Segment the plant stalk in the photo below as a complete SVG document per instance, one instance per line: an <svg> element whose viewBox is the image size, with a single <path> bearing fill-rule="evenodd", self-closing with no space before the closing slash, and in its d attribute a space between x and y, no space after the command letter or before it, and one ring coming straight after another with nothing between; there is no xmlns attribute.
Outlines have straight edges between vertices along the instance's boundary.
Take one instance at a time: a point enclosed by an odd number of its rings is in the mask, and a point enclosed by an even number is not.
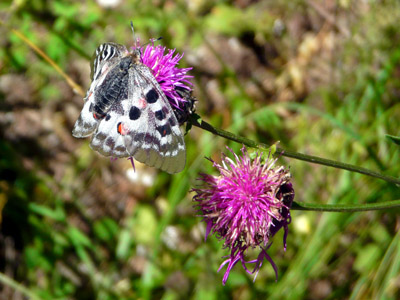
<svg viewBox="0 0 400 300"><path fill-rule="evenodd" d="M380 179L400 186L400 179L389 175L385 175L378 172L374 171L361 167L341 162L318 157L287 150L277 147L275 153L279 155L313 163L327 166L332 167L362 174ZM269 150L269 146L262 143L259 143L241 136L236 135L230 132L217 128L206 122L200 119L199 119L197 115L191 115L190 120L192 125L201 128L214 134L225 138L245 145L249 147L265 150Z"/></svg>
<svg viewBox="0 0 400 300"><path fill-rule="evenodd" d="M400 200L394 200L392 201L387 201L379 203L354 204L318 204L298 202L293 202L291 209L294 210L319 211L330 212L358 212L363 211L384 210L396 208L400 208Z"/></svg>

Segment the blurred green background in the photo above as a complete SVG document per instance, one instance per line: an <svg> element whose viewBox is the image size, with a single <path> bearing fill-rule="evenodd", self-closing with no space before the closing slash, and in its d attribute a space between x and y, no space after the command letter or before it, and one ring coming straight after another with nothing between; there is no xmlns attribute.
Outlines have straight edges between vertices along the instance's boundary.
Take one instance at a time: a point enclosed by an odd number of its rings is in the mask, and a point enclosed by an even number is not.
<svg viewBox="0 0 400 300"><path fill-rule="evenodd" d="M185 53L180 67L194 66L194 93L198 100L197 111L205 120L216 126L267 144L278 142L283 148L354 164L399 177L399 148L385 138L385 134L399 135L400 98L400 5L398 0L253 1L249 0L223 1L149 1L107 0L89 1L3 0L0 4L0 115L0 198L1 220L0 247L0 299L25 299L26 295L39 299L373 299L400 299L400 211L349 213L324 213L293 211L287 251L283 252L282 231L276 235L269 253L280 269L277 283L272 268L266 261L255 281L237 264L225 287L221 283L224 270L216 272L227 252L213 236L204 242L205 227L193 206L190 188L195 186L198 173L214 171L205 156L219 161L226 144L238 151L239 146L194 127L186 137L187 166L184 172L172 176L139 164L135 174L127 160L112 162L89 149L89 140L76 140L70 134L83 104L82 97L76 94L59 74L10 29L16 29L42 50L85 90L89 85L89 60L99 43L111 41L131 46L133 41L129 23L131 19L142 42L162 36L161 44ZM281 158L281 163L290 167L296 192L295 200L313 203L368 203L400 199L399 188L380 180L348 172Z"/></svg>

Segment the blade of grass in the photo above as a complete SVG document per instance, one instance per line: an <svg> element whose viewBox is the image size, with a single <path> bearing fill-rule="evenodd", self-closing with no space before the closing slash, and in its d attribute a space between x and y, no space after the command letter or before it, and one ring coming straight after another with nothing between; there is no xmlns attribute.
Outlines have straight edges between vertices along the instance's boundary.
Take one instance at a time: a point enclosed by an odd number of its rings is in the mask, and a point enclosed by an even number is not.
<svg viewBox="0 0 400 300"><path fill-rule="evenodd" d="M23 34L19 31L15 29L9 27L1 21L0 20L0 25L4 26L14 34L17 36L32 49L35 53L41 57L51 65L56 71L58 73L65 79L68 84L73 90L74 92L83 97L84 97L85 94L82 88L70 77L49 57L38 47L33 43Z"/></svg>
<svg viewBox="0 0 400 300"><path fill-rule="evenodd" d="M32 300L42 300L39 297L27 288L14 280L3 273L0 272L0 282L1 282L5 285L12 287L15 290Z"/></svg>

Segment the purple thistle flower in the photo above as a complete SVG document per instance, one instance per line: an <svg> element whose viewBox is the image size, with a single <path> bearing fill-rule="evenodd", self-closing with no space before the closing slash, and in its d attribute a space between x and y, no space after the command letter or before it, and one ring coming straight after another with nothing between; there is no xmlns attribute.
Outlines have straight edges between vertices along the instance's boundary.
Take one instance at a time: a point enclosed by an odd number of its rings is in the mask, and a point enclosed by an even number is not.
<svg viewBox="0 0 400 300"><path fill-rule="evenodd" d="M277 267L266 251L270 246L269 240L283 227L285 231L283 241L285 251L288 226L291 220L290 210L294 197L294 191L290 179L290 173L282 167L275 167L276 160L269 157L267 161L263 162L263 155L257 153L253 161L248 155L247 150L243 146L241 158L228 148L234 156L234 161L223 154L222 159L222 166L211 160L219 172L220 176L214 176L202 173L199 179L203 181L203 188L193 189L196 194L193 199L197 204L203 218L207 225L205 239L211 233L215 234L219 240L224 240L224 248L230 249L230 254L217 270L221 270L227 263L227 269L223 278L223 284L225 284L233 267L240 261L244 269L251 274L255 274L254 281L265 258L271 263L277 279ZM257 258L246 262L245 254L249 248L259 248L260 252ZM247 267L247 264L256 264L251 272Z"/></svg>
<svg viewBox="0 0 400 300"><path fill-rule="evenodd" d="M190 93L192 84L189 80L194 77L186 74L193 68L180 68L176 67L183 56L183 54L179 54L174 55L176 49L169 49L167 53L164 55L166 48L160 45L156 46L152 43L147 45L144 49L141 49L142 54L141 58L143 63L152 70L154 76L160 85L161 88L169 100L172 107L180 110L184 109L187 101L178 90L181 89L187 89Z"/></svg>

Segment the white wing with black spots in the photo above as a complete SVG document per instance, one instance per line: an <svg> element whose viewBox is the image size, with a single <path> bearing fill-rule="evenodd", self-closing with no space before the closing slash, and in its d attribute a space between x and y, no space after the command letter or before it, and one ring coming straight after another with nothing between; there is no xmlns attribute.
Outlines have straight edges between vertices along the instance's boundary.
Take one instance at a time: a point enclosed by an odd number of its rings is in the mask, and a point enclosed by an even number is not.
<svg viewBox="0 0 400 300"><path fill-rule="evenodd" d="M138 49L129 54L121 55L122 51L111 50L106 53L99 47L93 65L93 82L88 92L87 101L73 131L74 136L82 137L89 135L94 132L90 145L93 149L106 156L121 157L133 157L137 160L151 166L159 168L169 173L176 173L183 170L186 160L186 154L184 140L175 115L164 93L149 68L140 62L140 54Z"/></svg>
<svg viewBox="0 0 400 300"><path fill-rule="evenodd" d="M165 95L149 69L144 65L135 65L135 72L132 72L132 78L135 86L139 86L139 88L130 90L133 98L137 98L137 89L140 93L139 102L131 107L129 113L130 119L138 119L134 122L129 122L129 132L126 136L126 142L128 153L135 153L134 157L138 160L147 164L161 169L171 173L179 172L185 167L186 154L184 140L176 118L170 105Z"/></svg>

